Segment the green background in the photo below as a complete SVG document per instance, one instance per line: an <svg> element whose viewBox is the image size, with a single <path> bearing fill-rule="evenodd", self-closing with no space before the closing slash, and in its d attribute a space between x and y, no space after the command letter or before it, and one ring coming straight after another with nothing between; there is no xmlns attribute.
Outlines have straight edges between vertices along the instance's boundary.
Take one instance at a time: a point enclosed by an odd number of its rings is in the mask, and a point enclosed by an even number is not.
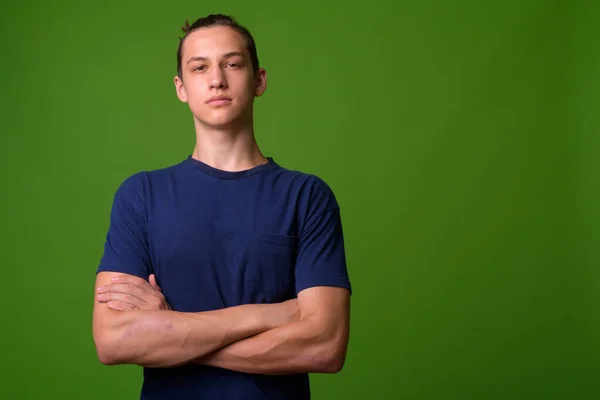
<svg viewBox="0 0 600 400"><path fill-rule="evenodd" d="M227 1L221 7L188 0L176 2L109 1L85 2L22 1L1 5L1 202L3 278L1 294L4 305L1 334L3 365L0 399L133 399L138 397L142 370L135 366L105 367L97 361L90 330L95 272L102 250L114 190L132 172L175 164L192 152L195 137L189 109L176 98L173 83L180 25L212 12L230 13L250 28L257 42L261 64L268 70L268 91L257 101L256 132L261 149L285 167L318 174L332 186L342 207L349 268L354 288L350 347L345 368L338 375L312 375L314 399L598 399L600 274L596 267L600 257L600 192L597 179L600 117L599 7L591 1L327 1Z"/></svg>

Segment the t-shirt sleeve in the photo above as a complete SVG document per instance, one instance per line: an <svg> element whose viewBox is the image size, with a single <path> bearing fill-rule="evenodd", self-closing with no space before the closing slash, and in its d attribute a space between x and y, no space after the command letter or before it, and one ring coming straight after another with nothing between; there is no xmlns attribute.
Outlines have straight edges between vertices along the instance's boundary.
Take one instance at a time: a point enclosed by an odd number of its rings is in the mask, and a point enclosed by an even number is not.
<svg viewBox="0 0 600 400"><path fill-rule="evenodd" d="M110 222L104 246L104 251L97 272L110 271L131 274L146 279L152 272L151 260L149 254L146 215L143 199L142 174L136 174L125 180L117 190L114 196L110 217Z"/></svg>
<svg viewBox="0 0 600 400"><path fill-rule="evenodd" d="M301 232L298 244L295 275L296 281L296 294L309 287L326 286L342 287L352 291L347 268L346 256L340 209L331 190L321 181L317 181L319 190L311 202L309 216Z"/></svg>

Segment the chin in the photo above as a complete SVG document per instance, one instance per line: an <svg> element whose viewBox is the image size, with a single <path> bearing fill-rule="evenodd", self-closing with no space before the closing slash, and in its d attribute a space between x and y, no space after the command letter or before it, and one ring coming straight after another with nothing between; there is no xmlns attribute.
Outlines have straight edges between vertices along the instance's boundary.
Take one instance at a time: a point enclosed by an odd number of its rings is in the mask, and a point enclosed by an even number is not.
<svg viewBox="0 0 600 400"><path fill-rule="evenodd" d="M238 113L230 112L234 110L220 110L221 112L206 113L202 115L196 115L196 120L202 125L209 127L213 129L224 129L231 128L236 126L243 125L244 119L242 114Z"/></svg>
<svg viewBox="0 0 600 400"><path fill-rule="evenodd" d="M240 120L236 118L196 118L200 124L213 129L228 129L240 125Z"/></svg>

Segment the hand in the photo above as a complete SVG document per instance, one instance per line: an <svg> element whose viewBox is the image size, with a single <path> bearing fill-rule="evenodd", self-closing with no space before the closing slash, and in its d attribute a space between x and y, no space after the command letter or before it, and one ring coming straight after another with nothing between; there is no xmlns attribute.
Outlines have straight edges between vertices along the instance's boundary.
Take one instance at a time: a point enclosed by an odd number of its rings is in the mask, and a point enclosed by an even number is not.
<svg viewBox="0 0 600 400"><path fill-rule="evenodd" d="M155 275L151 274L148 281L141 278L127 275L121 275L112 278L112 284L102 286L97 289L97 300L102 303L106 303L108 308L121 311L130 310L171 310L170 306L167 302L163 294L161 289L157 283Z"/></svg>

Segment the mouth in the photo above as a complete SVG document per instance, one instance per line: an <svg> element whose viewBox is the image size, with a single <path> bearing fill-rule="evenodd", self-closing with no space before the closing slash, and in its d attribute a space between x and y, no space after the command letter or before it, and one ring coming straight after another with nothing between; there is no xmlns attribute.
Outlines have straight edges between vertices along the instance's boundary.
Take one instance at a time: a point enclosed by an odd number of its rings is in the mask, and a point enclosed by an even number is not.
<svg viewBox="0 0 600 400"><path fill-rule="evenodd" d="M231 98L224 96L213 96L205 103L212 105L217 106L229 104L232 100Z"/></svg>

